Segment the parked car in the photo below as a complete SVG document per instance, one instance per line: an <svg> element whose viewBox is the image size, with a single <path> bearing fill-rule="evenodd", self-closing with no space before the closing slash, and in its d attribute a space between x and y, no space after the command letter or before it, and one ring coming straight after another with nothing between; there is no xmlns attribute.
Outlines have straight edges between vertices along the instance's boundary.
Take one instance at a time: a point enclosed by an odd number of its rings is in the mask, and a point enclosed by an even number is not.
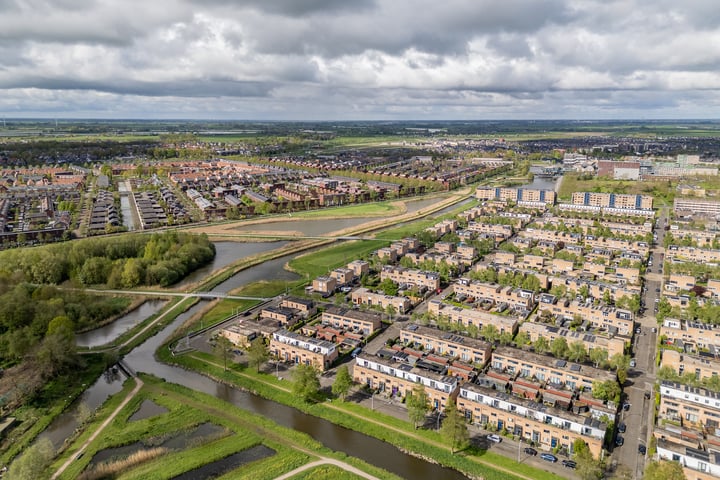
<svg viewBox="0 0 720 480"><path fill-rule="evenodd" d="M575 461L569 460L564 460L561 462L564 467L568 468L575 469L577 465Z"/></svg>
<svg viewBox="0 0 720 480"><path fill-rule="evenodd" d="M637 364L635 359L631 359L630 363L630 367L633 368L635 368Z"/></svg>
<svg viewBox="0 0 720 480"><path fill-rule="evenodd" d="M626 431L626 424L622 423L621 422L618 426L618 432L621 433L625 433Z"/></svg>
<svg viewBox="0 0 720 480"><path fill-rule="evenodd" d="M650 399L652 395L653 394L649 391L647 391L644 393L644 397L647 399Z"/></svg>
<svg viewBox="0 0 720 480"><path fill-rule="evenodd" d="M625 411L629 411L631 404L626 402L624 404L623 402L622 409Z"/></svg>
<svg viewBox="0 0 720 480"><path fill-rule="evenodd" d="M502 440L501 437L495 434L490 434L492 435L487 435L487 440L492 442L495 443L501 443Z"/></svg>
<svg viewBox="0 0 720 480"><path fill-rule="evenodd" d="M540 453L540 458L544 460L552 463L556 463L558 460L558 459L555 455L548 453L542 453L541 455Z"/></svg>
<svg viewBox="0 0 720 480"><path fill-rule="evenodd" d="M638 447L638 453L642 455L645 455L647 451L646 446L642 444L639 444Z"/></svg>
<svg viewBox="0 0 720 480"><path fill-rule="evenodd" d="M536 456L538 452L534 448L528 447L527 446L524 450L524 451L527 455Z"/></svg>
<svg viewBox="0 0 720 480"><path fill-rule="evenodd" d="M624 444L624 438L618 435L615 442L616 446L620 447L621 446Z"/></svg>

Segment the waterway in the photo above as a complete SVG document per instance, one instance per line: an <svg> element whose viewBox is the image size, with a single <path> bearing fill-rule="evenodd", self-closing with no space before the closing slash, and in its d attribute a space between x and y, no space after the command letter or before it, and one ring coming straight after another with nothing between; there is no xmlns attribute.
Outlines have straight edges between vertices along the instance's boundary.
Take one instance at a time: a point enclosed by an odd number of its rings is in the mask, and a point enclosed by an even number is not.
<svg viewBox="0 0 720 480"><path fill-rule="evenodd" d="M77 345L83 347L96 347L110 343L123 333L142 321L160 310L165 305L166 300L151 299L145 302L137 308L127 313L111 323L99 328L76 335Z"/></svg>

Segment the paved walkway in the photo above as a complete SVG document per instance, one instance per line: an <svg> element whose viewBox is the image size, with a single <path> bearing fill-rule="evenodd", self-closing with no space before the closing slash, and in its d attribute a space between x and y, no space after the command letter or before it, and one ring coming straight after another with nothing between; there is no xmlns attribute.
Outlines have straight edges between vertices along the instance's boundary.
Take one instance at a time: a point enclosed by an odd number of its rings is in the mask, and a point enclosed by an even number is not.
<svg viewBox="0 0 720 480"><path fill-rule="evenodd" d="M306 464L276 478L275 480L284 480L292 477L301 472L321 465L328 464L334 465L359 476L371 480L380 480L379 478L371 475L349 464L330 458L322 457L321 460L316 461Z"/></svg>
<svg viewBox="0 0 720 480"><path fill-rule="evenodd" d="M54 480L60 476L70 465L80 455L84 452L91 442L95 440L100 433L107 427L129 402L139 391L144 384L140 378L135 377L136 384L135 388L131 391L116 409L112 413L81 446L50 478Z"/></svg>

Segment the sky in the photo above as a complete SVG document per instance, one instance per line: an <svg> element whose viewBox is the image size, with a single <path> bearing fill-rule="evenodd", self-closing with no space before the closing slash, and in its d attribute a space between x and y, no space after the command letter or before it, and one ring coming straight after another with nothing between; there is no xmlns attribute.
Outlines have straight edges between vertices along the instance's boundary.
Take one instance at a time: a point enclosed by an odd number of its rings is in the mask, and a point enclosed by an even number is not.
<svg viewBox="0 0 720 480"><path fill-rule="evenodd" d="M713 0L223 0L0 0L0 113L4 117L283 120L384 120L631 119L718 118L720 110L720 6Z"/></svg>

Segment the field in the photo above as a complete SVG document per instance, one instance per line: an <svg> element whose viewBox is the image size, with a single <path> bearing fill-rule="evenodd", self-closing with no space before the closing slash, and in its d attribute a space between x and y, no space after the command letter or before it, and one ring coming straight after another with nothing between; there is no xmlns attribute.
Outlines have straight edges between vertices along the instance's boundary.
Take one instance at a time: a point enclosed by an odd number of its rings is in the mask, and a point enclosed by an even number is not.
<svg viewBox="0 0 720 480"><path fill-rule="evenodd" d="M564 175L558 194L560 200L569 200L574 192L582 191L615 193L626 194L640 194L651 195L655 197L655 206L671 205L674 200L676 183L673 183L666 180L650 180L644 181L620 180L616 180L604 178L598 178L582 179L579 175L569 173Z"/></svg>

